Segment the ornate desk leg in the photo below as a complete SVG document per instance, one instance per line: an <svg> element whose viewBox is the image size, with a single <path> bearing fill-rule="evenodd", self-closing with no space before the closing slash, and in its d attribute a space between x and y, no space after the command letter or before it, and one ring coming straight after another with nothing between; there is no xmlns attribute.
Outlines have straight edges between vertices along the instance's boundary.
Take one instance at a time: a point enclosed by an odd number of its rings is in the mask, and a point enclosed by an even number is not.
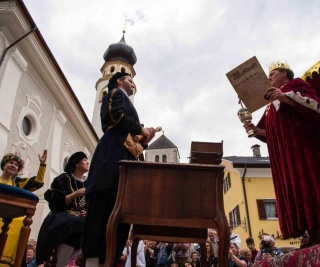
<svg viewBox="0 0 320 267"><path fill-rule="evenodd" d="M131 249L131 267L135 267L136 266L137 252L138 245L140 241L140 239L136 237L133 237L133 241Z"/></svg>
<svg viewBox="0 0 320 267"><path fill-rule="evenodd" d="M219 253L218 258L219 266L227 266L229 250L230 246L230 232L229 227L225 214L218 214L216 221L216 224L218 228L219 242Z"/></svg>
<svg viewBox="0 0 320 267"><path fill-rule="evenodd" d="M110 216L107 224L106 239L107 240L106 245L106 257L104 266L107 267L113 267L114 265L116 251L117 231L118 226L120 221L120 218L117 211L113 210L113 211Z"/></svg>
<svg viewBox="0 0 320 267"><path fill-rule="evenodd" d="M30 226L33 222L32 217L34 214L34 210L27 210L27 214L23 221L23 226L20 231L20 234L17 249L14 265L14 267L21 267L24 256L25 258L26 249L26 245L28 242L29 237L31 230Z"/></svg>
<svg viewBox="0 0 320 267"><path fill-rule="evenodd" d="M9 229L9 225L12 221L12 218L2 218L3 224L2 228L1 226L0 241L0 257L1 257L6 243L7 237L8 236L7 233Z"/></svg>
<svg viewBox="0 0 320 267"><path fill-rule="evenodd" d="M119 177L120 177L118 188L117 197L113 210L110 216L107 224L106 237L106 255L104 267L113 267L114 265L116 251L117 231L119 223L120 223L121 217L120 210L121 212L121 204L123 197L123 190L125 182L121 177L124 173L124 171L122 167L120 167L119 173L120 173Z"/></svg>

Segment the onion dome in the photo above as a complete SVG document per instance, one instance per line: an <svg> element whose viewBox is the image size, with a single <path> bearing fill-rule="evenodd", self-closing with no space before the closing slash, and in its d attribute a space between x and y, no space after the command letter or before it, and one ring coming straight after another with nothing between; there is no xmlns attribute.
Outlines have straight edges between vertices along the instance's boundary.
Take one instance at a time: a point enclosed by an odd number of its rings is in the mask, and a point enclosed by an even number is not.
<svg viewBox="0 0 320 267"><path fill-rule="evenodd" d="M111 44L105 52L103 56L104 60L107 61L117 60L121 60L133 66L136 62L137 60L136 56L132 47L126 44L124 36L124 31L123 34L122 38L118 43L112 44Z"/></svg>

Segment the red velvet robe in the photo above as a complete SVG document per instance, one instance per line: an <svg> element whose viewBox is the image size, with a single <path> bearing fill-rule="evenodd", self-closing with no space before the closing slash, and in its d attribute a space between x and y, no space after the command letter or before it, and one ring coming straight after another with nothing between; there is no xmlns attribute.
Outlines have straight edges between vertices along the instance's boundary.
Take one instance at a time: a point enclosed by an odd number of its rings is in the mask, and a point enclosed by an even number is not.
<svg viewBox="0 0 320 267"><path fill-rule="evenodd" d="M272 102L268 107L264 115L256 127L266 129L266 138L258 138L267 142L276 197L280 228L284 239L297 237L307 229L320 229L320 104L320 100L315 90L307 83L300 79L293 79L280 88L290 99L295 100L296 106L292 106L281 102L278 112Z"/></svg>

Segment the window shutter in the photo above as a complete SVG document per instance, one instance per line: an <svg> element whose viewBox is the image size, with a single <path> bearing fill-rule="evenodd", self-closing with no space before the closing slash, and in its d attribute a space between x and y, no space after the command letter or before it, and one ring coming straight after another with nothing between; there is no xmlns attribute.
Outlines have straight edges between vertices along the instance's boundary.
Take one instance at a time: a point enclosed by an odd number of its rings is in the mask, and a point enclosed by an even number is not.
<svg viewBox="0 0 320 267"><path fill-rule="evenodd" d="M267 218L265 207L264 200L258 199L257 200L257 204L259 219L262 220L266 220Z"/></svg>
<svg viewBox="0 0 320 267"><path fill-rule="evenodd" d="M237 226L241 224L240 211L239 206L238 204L235 211L236 215L235 213L236 217Z"/></svg>

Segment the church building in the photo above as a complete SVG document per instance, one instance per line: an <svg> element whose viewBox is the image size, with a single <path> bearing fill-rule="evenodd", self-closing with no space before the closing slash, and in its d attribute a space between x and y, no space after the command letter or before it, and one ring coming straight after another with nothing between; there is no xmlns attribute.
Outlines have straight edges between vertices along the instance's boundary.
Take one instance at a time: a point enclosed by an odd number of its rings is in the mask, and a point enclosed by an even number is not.
<svg viewBox="0 0 320 267"><path fill-rule="evenodd" d="M41 33L24 4L22 0L8 1L0 0L0 92L1 96L0 101L1 110L0 117L0 157L7 153L18 153L25 162L25 167L17 176L24 177L36 176L39 165L38 154L42 155L44 149L48 149L47 163L44 187L34 192L40 199L33 221L30 238L36 239L41 223L49 211L47 203L42 196L49 187L53 179L63 172L64 167L70 156L77 151L82 151L91 159L98 141L98 137L75 94L46 43Z"/></svg>

